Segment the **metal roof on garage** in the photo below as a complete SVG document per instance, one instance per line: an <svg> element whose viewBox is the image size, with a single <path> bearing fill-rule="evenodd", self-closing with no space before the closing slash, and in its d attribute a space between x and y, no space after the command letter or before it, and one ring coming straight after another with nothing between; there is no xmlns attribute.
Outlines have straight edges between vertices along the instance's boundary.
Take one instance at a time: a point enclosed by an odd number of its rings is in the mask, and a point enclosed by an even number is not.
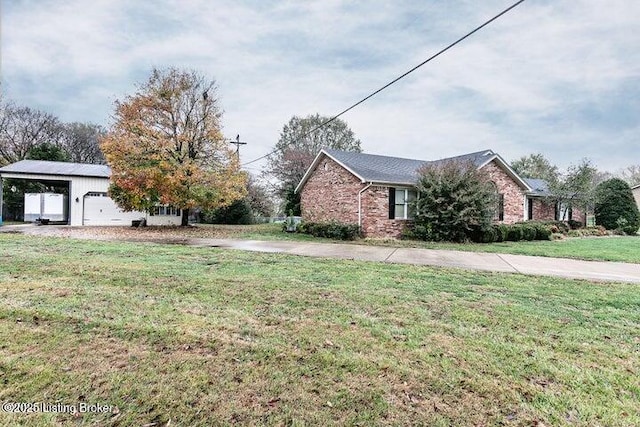
<svg viewBox="0 0 640 427"><path fill-rule="evenodd" d="M60 162L36 160L23 160L0 168L0 174L4 173L19 174L33 174L53 176L67 176L94 177L109 178L111 174L110 168L106 165L86 164L80 163Z"/></svg>

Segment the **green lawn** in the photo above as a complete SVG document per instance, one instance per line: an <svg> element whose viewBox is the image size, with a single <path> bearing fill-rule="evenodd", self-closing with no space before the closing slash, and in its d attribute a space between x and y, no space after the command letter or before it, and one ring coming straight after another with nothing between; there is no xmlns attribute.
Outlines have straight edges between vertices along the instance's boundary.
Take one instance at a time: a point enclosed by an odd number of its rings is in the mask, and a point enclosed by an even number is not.
<svg viewBox="0 0 640 427"><path fill-rule="evenodd" d="M366 240L362 242L369 244L380 244L407 247L419 247L433 249L458 250L465 251L498 253L565 258L599 261L611 261L633 263L640 263L640 236L612 236L608 237L589 237L567 238L562 240L546 241L537 241L505 242L486 244L469 243L465 244L406 241L387 241Z"/></svg>
<svg viewBox="0 0 640 427"><path fill-rule="evenodd" d="M487 244L472 244L438 243L414 241L370 239L362 239L351 243L357 244L380 245L398 247L419 247L424 248L513 254L580 259L587 260L612 261L635 263L640 263L640 236L613 236L606 237L567 238L563 240L550 241L520 242L506 242ZM199 227L213 227L223 232L228 232L232 237L268 240L282 240L329 241L325 239L319 239L306 235L287 233L282 232L280 224L266 224L254 226L241 227L209 226L203 225Z"/></svg>
<svg viewBox="0 0 640 427"><path fill-rule="evenodd" d="M0 425L47 426L51 425L184 426L235 425L390 425L623 426L640 425L640 361L638 353L640 322L640 295L636 284L611 284L350 261L342 261L146 243L118 243L0 234L0 401L77 405L81 402L114 406L109 414L0 414Z"/></svg>

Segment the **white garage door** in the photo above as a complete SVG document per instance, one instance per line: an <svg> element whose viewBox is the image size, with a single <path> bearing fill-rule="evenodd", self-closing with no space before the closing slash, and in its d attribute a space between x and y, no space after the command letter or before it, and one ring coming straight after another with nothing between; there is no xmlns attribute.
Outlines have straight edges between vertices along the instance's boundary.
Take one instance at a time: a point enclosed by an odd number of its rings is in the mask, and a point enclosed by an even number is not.
<svg viewBox="0 0 640 427"><path fill-rule="evenodd" d="M84 204L83 225L92 226L117 225L130 226L132 220L138 220L145 216L142 212L123 212L106 193L88 193L84 198Z"/></svg>

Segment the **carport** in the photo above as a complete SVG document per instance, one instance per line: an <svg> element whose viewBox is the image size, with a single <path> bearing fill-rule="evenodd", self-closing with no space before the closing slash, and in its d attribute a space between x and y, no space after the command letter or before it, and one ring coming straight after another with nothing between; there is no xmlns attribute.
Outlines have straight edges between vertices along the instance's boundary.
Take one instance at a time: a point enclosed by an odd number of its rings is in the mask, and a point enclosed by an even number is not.
<svg viewBox="0 0 640 427"><path fill-rule="evenodd" d="M101 165L33 160L23 160L0 168L0 226L2 222L2 197L3 179L11 178L35 181L49 185L68 186L68 199L67 206L68 218L67 223L72 226L93 225L100 226L115 225L130 226L134 220L145 219L148 225L181 225L181 210L167 205L158 205L149 213L137 211L127 212L122 211L108 195L111 170L107 165Z"/></svg>
<svg viewBox="0 0 640 427"><path fill-rule="evenodd" d="M76 226L84 225L85 219L85 207L86 199L95 195L106 196L109 185L110 168L105 165L84 164L74 163L33 160L23 160L0 168L0 188L3 188L3 180L10 178L35 181L49 185L68 186L68 224ZM2 205L2 194L0 190L0 208ZM134 213L135 218L140 218L140 213Z"/></svg>

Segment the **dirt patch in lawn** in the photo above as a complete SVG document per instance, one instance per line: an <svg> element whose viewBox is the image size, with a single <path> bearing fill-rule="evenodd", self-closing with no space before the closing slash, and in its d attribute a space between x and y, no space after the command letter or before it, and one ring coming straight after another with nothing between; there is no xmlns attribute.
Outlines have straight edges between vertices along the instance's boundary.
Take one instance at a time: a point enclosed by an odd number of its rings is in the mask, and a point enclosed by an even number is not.
<svg viewBox="0 0 640 427"><path fill-rule="evenodd" d="M262 225L250 226L245 225L239 226L228 225L204 226L189 226L185 227L171 226L130 227L114 226L84 226L80 227L64 226L34 226L21 227L2 232L21 233L31 235L98 240L113 241L140 241L168 243L186 243L189 239L200 238L218 239L231 238L238 238L247 233L259 230Z"/></svg>

